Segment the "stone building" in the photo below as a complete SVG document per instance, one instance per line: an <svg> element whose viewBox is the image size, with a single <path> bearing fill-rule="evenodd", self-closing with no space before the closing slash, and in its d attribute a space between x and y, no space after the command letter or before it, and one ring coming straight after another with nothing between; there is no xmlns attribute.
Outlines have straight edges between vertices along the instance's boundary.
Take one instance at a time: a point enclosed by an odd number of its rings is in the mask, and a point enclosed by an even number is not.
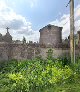
<svg viewBox="0 0 80 92"><path fill-rule="evenodd" d="M52 25L50 25L50 24L46 26L39 30L40 34L40 44L44 44L46 46L58 47L62 42L62 27L60 27Z"/></svg>
<svg viewBox="0 0 80 92"><path fill-rule="evenodd" d="M51 48L54 50L53 56L54 55L56 57L63 55L66 53L68 56L70 52L69 53L70 49L68 48L67 47L67 38L65 41L63 46L62 37L62 27L60 27L52 25L51 26L50 24L46 26L39 30L40 34L40 41L39 43L35 43L31 41L28 43L26 43L26 39L24 37L22 41L16 41L18 40L14 41L12 40L12 36L10 34L8 30L10 28L7 28L7 33L3 36L4 35L0 34L0 61L3 60L7 60L14 59L21 60L32 59L38 56L42 56L42 58L46 58L48 49ZM78 32L78 44L79 44L78 46L80 47L80 32ZM80 53L80 49L76 49L76 53L78 53L75 55L79 55ZM64 49L63 47L64 45Z"/></svg>
<svg viewBox="0 0 80 92"><path fill-rule="evenodd" d="M7 60L11 59L12 53L11 55L12 50L11 46L12 47L11 45L12 41L12 37L7 29L7 32L3 37L1 33L0 35L0 60Z"/></svg>
<svg viewBox="0 0 80 92"><path fill-rule="evenodd" d="M12 37L9 32L7 29L7 32L3 37L1 33L0 34L0 42L6 42L11 43L12 41Z"/></svg>

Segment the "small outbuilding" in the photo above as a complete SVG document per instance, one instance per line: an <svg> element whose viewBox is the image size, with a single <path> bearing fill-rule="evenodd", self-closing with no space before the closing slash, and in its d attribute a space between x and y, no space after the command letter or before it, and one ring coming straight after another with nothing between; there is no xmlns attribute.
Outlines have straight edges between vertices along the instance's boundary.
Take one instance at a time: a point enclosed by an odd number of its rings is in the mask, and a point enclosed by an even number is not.
<svg viewBox="0 0 80 92"><path fill-rule="evenodd" d="M46 46L50 46L55 47L62 43L62 27L60 27L49 24L49 25L46 26L39 30L40 34L40 42L39 40L40 44L44 44Z"/></svg>

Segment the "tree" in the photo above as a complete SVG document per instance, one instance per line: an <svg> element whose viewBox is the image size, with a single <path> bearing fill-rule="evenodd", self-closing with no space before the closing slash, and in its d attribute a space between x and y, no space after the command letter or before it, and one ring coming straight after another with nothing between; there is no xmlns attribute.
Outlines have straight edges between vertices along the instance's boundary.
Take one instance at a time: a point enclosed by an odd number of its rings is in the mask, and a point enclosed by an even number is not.
<svg viewBox="0 0 80 92"><path fill-rule="evenodd" d="M23 35L23 40L22 41L24 45L26 43L26 39Z"/></svg>

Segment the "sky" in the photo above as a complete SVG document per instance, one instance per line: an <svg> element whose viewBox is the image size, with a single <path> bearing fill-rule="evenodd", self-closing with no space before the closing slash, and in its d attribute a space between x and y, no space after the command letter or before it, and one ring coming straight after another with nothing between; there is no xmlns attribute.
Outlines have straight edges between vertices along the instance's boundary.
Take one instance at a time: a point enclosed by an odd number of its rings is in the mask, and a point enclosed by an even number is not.
<svg viewBox="0 0 80 92"><path fill-rule="evenodd" d="M22 40L24 35L24 37L25 37L27 41L32 41L36 42L39 41L40 34L39 33L39 29L40 29L49 24L50 24L63 27L62 33L62 37L63 39L67 37L68 37L68 36L70 32L70 23L69 18L70 20L70 13L69 15L70 11L69 6L67 8L66 6L69 1L70 0L0 0L0 34L1 32L4 36L6 33L6 27L9 27L10 28L9 31L13 38L13 40ZM80 0L74 0L74 6L75 6L74 10L75 16L74 15L75 25L75 33L80 30Z"/></svg>

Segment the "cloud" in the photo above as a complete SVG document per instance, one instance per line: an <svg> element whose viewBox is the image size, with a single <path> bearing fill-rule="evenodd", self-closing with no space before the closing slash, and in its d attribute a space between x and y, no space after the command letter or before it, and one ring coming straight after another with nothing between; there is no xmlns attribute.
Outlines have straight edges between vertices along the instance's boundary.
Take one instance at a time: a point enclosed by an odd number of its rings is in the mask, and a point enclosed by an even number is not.
<svg viewBox="0 0 80 92"><path fill-rule="evenodd" d="M30 7L33 8L37 6L38 0L29 0Z"/></svg>
<svg viewBox="0 0 80 92"><path fill-rule="evenodd" d="M5 0L0 0L0 33L5 34L6 32L6 28L7 26L10 27L10 31L9 29L11 35L13 36L13 39L18 39L18 40L20 39L21 41L24 35L27 41L31 40L34 41L39 41L39 36L40 38L39 33L39 31L38 30L34 31L32 28L32 23L27 19L23 16L19 14L18 14L10 7L3 1ZM49 23L52 24L59 26L62 26L63 28L62 35L63 33L63 38L67 37L69 35L70 31L70 27L69 14L62 14L64 15L59 18L61 19L57 19ZM80 5L78 5L75 9L75 26L77 28L75 28L77 32L79 30L80 22ZM35 7L36 5L37 7L38 1L39 0L31 0L27 1L30 3L31 8Z"/></svg>
<svg viewBox="0 0 80 92"><path fill-rule="evenodd" d="M62 34L63 39L66 37L68 37L70 33L70 14L64 14L59 18L61 19L56 19L56 20L49 23L49 24L53 24L54 25L63 27ZM75 33L80 30L80 26L79 28L80 24L80 4L78 5L77 6L74 11L75 13L74 19L75 21Z"/></svg>
<svg viewBox="0 0 80 92"><path fill-rule="evenodd" d="M80 3L75 9L75 13L76 11L75 15L75 19L80 19Z"/></svg>
<svg viewBox="0 0 80 92"><path fill-rule="evenodd" d="M0 0L0 33L2 33L4 35L6 31L5 30L7 29L5 29L7 26L11 28L10 29L9 31L13 37L13 39L18 39L22 40L22 39L24 35L27 39L27 41L31 40L34 41L38 41L39 39L40 38L36 36L39 36L39 32L33 30L32 27L32 23L30 21L26 21L29 19L27 19L21 15L20 15L15 12L14 11L11 7L8 6L5 2Z"/></svg>

